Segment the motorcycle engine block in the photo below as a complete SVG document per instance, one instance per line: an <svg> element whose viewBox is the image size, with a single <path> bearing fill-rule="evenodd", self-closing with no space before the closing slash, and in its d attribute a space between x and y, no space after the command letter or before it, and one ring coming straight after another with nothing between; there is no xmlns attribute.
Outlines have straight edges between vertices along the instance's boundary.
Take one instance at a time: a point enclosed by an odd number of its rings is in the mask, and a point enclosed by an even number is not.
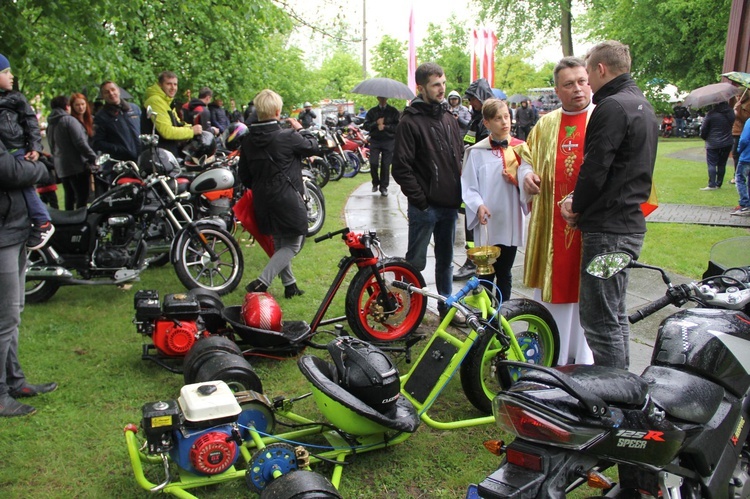
<svg viewBox="0 0 750 499"><path fill-rule="evenodd" d="M129 247L135 236L135 222L132 215L127 214L125 215L111 216L99 227L98 231L97 246L94 251L93 256L93 261L96 266L102 268L111 268L126 267L132 256L135 246Z"/></svg>

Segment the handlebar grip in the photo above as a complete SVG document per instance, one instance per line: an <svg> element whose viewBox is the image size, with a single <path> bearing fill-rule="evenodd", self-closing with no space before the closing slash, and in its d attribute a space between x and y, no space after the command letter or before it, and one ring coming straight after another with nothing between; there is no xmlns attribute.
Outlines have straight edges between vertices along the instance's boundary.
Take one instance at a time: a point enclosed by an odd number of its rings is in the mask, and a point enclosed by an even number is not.
<svg viewBox="0 0 750 499"><path fill-rule="evenodd" d="M409 291L412 286L411 284L403 281L396 280L391 282L391 285L396 288L404 290Z"/></svg>
<svg viewBox="0 0 750 499"><path fill-rule="evenodd" d="M642 320L668 305L672 304L672 297L669 293L655 301L650 303L637 311L628 317L629 323L634 324Z"/></svg>
<svg viewBox="0 0 750 499"><path fill-rule="evenodd" d="M474 290L477 289L480 284L478 278L474 277L467 282L467 284L456 293L447 298L445 303L449 307L453 305L453 303L459 300Z"/></svg>
<svg viewBox="0 0 750 499"><path fill-rule="evenodd" d="M348 227L345 227L337 231L327 233L314 239L314 242L318 243L324 240L329 239L337 235L344 234L350 231Z"/></svg>

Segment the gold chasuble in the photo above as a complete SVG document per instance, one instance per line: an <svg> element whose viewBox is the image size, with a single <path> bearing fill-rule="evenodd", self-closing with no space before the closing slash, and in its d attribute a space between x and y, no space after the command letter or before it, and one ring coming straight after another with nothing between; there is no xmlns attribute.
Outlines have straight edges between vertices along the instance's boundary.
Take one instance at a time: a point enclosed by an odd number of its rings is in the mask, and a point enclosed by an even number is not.
<svg viewBox="0 0 750 499"><path fill-rule="evenodd" d="M579 231L570 228L562 218L558 202L574 190L584 154L585 131L592 105L586 109L576 113L567 113L559 109L547 114L534 126L527 140L531 155L528 160L541 180L539 195L533 199L530 217L525 257L524 282L527 286L541 289L543 300L549 303L577 303L580 275L581 240Z"/></svg>

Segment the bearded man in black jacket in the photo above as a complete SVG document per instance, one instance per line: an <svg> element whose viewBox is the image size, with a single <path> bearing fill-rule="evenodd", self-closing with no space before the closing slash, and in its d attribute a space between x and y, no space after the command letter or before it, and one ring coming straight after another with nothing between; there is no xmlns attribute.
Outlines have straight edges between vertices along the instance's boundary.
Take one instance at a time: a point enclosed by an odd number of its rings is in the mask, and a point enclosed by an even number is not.
<svg viewBox="0 0 750 499"><path fill-rule="evenodd" d="M627 269L606 280L591 276L584 270L595 255L608 252L627 252L635 261L639 256L646 230L645 218L640 206L650 197L657 146L658 123L652 107L629 75L631 60L628 46L616 41L605 41L593 47L586 56L586 68L596 107L591 115L585 137L585 154L575 189L561 204L562 215L571 227L578 228L582 233L582 259L580 289L580 321L593 354L595 364L626 369L629 365L629 329L625 301L629 273Z"/></svg>
<svg viewBox="0 0 750 499"><path fill-rule="evenodd" d="M439 294L449 297L452 291L452 264L457 210L461 203L460 171L463 152L463 146L460 129L456 120L442 105L445 96L446 80L443 69L437 64L427 62L418 67L415 73L418 95L404 111L396 131L392 174L408 201L408 244L406 259L420 271L426 267L426 255L430 240L434 236L436 288ZM448 310L442 301L438 306L441 315Z"/></svg>

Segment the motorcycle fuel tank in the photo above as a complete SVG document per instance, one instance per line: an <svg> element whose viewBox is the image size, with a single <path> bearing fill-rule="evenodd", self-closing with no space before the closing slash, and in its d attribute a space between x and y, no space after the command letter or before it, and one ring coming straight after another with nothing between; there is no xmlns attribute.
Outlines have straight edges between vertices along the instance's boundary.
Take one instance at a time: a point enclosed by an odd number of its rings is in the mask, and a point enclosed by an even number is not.
<svg viewBox="0 0 750 499"><path fill-rule="evenodd" d="M144 187L135 183L120 185L110 190L93 201L89 208L89 213L101 213L106 214L120 212L135 213L141 209L146 198L146 191Z"/></svg>
<svg viewBox="0 0 750 499"><path fill-rule="evenodd" d="M228 189L233 187L235 182L234 176L230 170L220 168L216 168L202 173L195 178L190 185L190 193L199 194L211 191Z"/></svg>
<svg viewBox="0 0 750 499"><path fill-rule="evenodd" d="M722 386L736 396L743 396L750 386L750 318L742 312L719 309L695 308L678 311L663 321L659 328L651 364L682 368L711 380Z"/></svg>

